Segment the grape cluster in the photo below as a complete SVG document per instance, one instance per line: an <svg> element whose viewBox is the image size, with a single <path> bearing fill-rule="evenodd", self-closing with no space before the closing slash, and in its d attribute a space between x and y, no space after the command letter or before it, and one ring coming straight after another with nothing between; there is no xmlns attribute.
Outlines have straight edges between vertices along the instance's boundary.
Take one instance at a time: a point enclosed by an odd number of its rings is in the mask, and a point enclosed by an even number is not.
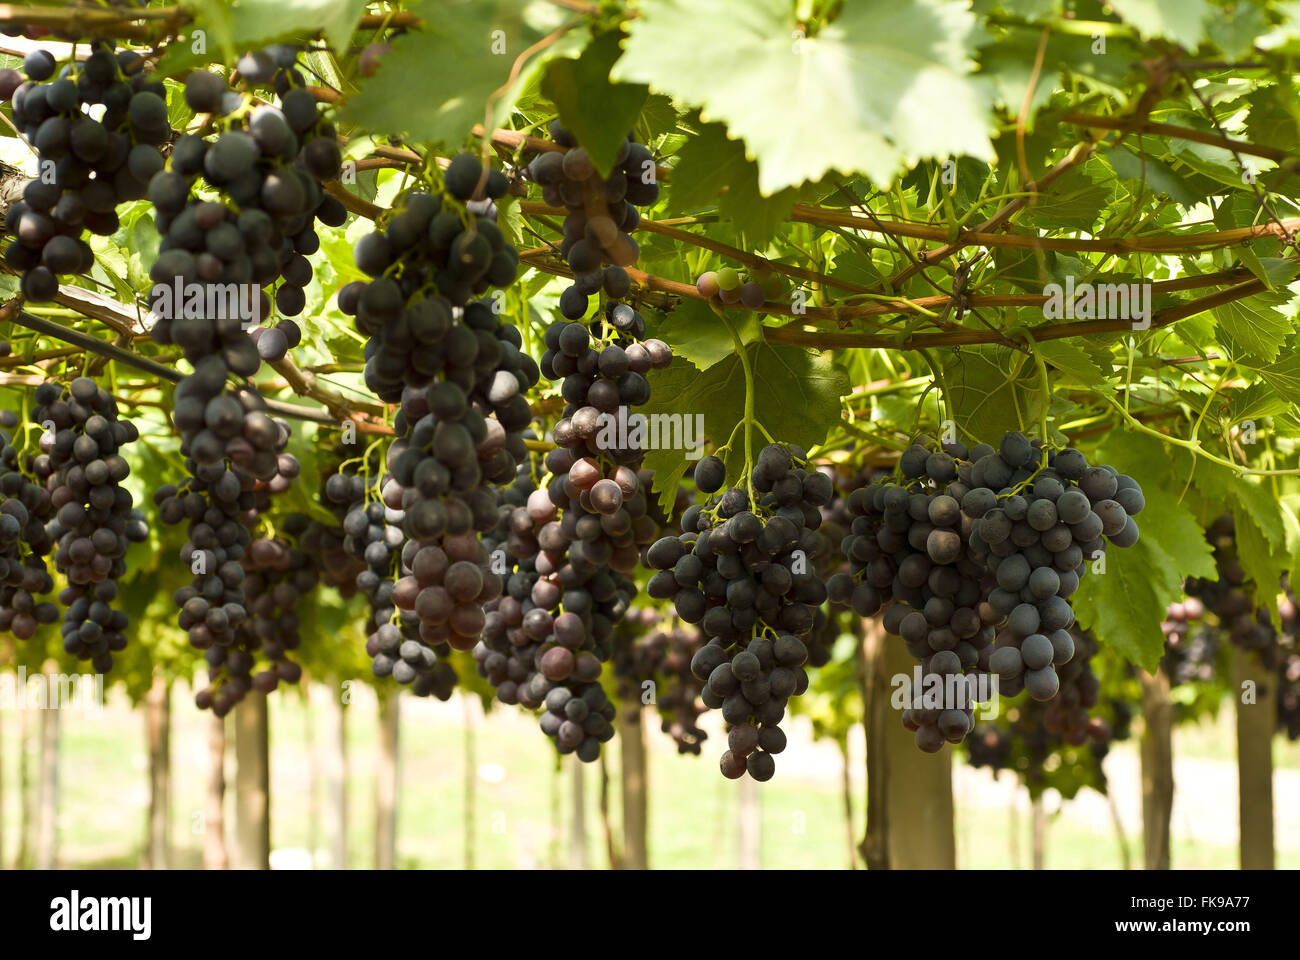
<svg viewBox="0 0 1300 960"><path fill-rule="evenodd" d="M559 320L546 330L542 372L549 379L565 378L561 390L568 404L551 432L558 447L547 454L544 464L551 480L539 489L522 472L503 504L498 536L511 566L504 597L489 609L482 644L475 651L480 670L497 687L499 699L535 708L566 697L552 692L559 687L596 709L578 727L586 733L583 739L552 710L541 725L562 752L574 752L586 762L598 757L600 742L612 735L613 706L591 688L612 652L612 627L622 619L638 589L631 579L643 552L668 520L648 495L653 477L640 468L644 445L631 436L603 433L604 422L628 424L630 407L649 400L648 370L671 363L671 351L659 341L635 342L636 324L629 321L626 332L593 346L591 327ZM619 303L615 308L632 315L632 309Z"/></svg>
<svg viewBox="0 0 1300 960"><path fill-rule="evenodd" d="M1179 604L1171 605L1164 625L1168 639L1163 666L1173 682L1214 679L1215 653L1226 642L1252 653L1266 669L1275 672L1277 686L1277 725L1291 740L1300 739L1300 614L1286 574L1280 586L1285 591L1277 606L1281 627L1279 631L1266 609L1258 605L1256 584L1249 579L1237 556L1234 517L1225 513L1213 521L1207 531L1219 573L1216 582L1192 577L1183 585L1188 597ZM1217 622L1199 619L1208 611ZM1190 634L1198 646L1189 645L1185 638Z"/></svg>
<svg viewBox="0 0 1300 960"><path fill-rule="evenodd" d="M192 72L186 80L185 99L192 110L222 118L223 130L211 141L197 135L182 135L172 147L166 170L160 164L147 183L162 241L149 275L154 284L149 303L157 319L151 333L156 342L180 346L191 363L217 352L240 377L255 374L262 360L277 361L301 340L301 329L290 319L305 309L305 288L314 274L308 258L320 248L314 221L337 227L347 221L346 207L322 190L321 182L337 178L342 160L335 129L319 115L316 102L293 67L295 49L279 46L274 54L251 55L240 61L240 75L251 84L283 77L279 106L261 104L243 115L244 97L228 89L224 78L203 69ZM263 289L278 281L273 303L284 320L251 336L245 329L271 315L271 298ZM220 196L207 200L195 190L201 181ZM191 303L191 290L202 295L203 304Z"/></svg>
<svg viewBox="0 0 1300 960"><path fill-rule="evenodd" d="M515 482L502 491L497 526L482 541L492 555L504 558L507 571L501 596L487 603L480 640L472 648L477 670L496 688L498 700L508 704L519 703L530 709L546 708L539 724L561 754L575 753L585 763L598 758L601 744L613 736L614 708L598 683L603 662L612 654L613 625L623 616L636 588L633 582L603 565L586 563L581 552L566 557L571 547L548 488L537 488L529 463L521 464ZM551 481L561 499L562 474ZM548 463L566 452L557 449L548 454Z"/></svg>
<svg viewBox="0 0 1300 960"><path fill-rule="evenodd" d="M682 514L682 535L663 537L648 550L647 559L656 572L646 586L650 597L671 600L680 620L699 625L709 640L692 658L691 673L705 684L700 697L707 708L720 710L731 728L720 764L723 775L733 780L748 772L755 780L766 781L775 773L774 755L785 748L785 735L780 728L788 698L806 691L808 648L804 640L815 627L817 609L827 598L826 584L816 575L815 562L827 546L817 531L823 519L819 508L830 501L834 489L829 477L809 467L803 450L792 446L772 443L761 451L746 485L760 496L753 504L745 487L727 487L711 505L695 504ZM703 494L717 493L725 482L725 469L717 457L706 457L695 467L695 484Z"/></svg>
<svg viewBox="0 0 1300 960"><path fill-rule="evenodd" d="M1097 640L1089 633L1071 628L1070 632L1077 654L1059 669L1060 685L1057 695L1045 702L1029 698L1011 707L995 720L978 724L966 742L971 766L1015 770L1035 795L1051 785L1069 798L1084 784L1105 791L1107 782L1100 764L1114 742L1128 739L1131 709L1120 700L1100 701L1101 684L1091 666L1098 651ZM1075 749L1088 746L1087 755L1076 754Z"/></svg>
<svg viewBox="0 0 1300 960"><path fill-rule="evenodd" d="M440 546L408 541L403 533L402 488L387 474L372 488L361 473L336 472L325 481L324 499L342 510L343 551L359 562L354 585L370 602L366 650L372 661L372 672L378 677L393 677L399 684L408 685L417 696L434 695L443 700L448 699L457 679L453 668L446 661L450 654L448 616L442 609L435 610L430 601L437 595L450 599L443 582L451 564ZM466 538L443 541L447 545L464 550ZM430 590L418 612L415 603L426 588ZM461 611L456 621L461 627L469 628ZM451 584L459 585L460 567Z"/></svg>
<svg viewBox="0 0 1300 960"><path fill-rule="evenodd" d="M740 270L730 267L725 267L717 271L705 271L696 280L697 291L704 297L721 305L731 306L738 303L748 309L759 310L768 302L778 301L786 292L785 282L782 276L769 269L753 268L743 275Z"/></svg>
<svg viewBox="0 0 1300 960"><path fill-rule="evenodd" d="M46 536L55 547L55 565L69 583L58 595L65 612L62 631L66 653L90 661L98 672L107 672L113 665L112 653L126 648L127 613L110 607L118 593L117 580L126 573L125 555L131 543L147 540L149 529L142 512L134 508L131 493L121 485L131 471L120 451L140 436L132 422L119 418L115 400L90 378L78 377L65 388L54 382L45 383L36 388L34 419L47 427L40 439L41 454L33 458L32 472L46 484L53 516L46 525Z"/></svg>
<svg viewBox="0 0 1300 960"><path fill-rule="evenodd" d="M635 341L635 329L644 329L644 320L626 304L615 304L610 312L627 317L626 332L593 344L592 335L599 332L599 324L558 321L548 327L544 337L545 350L541 362L541 373L551 380L561 379L561 393L568 406L553 429L556 444L575 453L577 474L569 477L579 490L592 493L594 503L599 502L612 512L621 500L614 489L631 485L625 474L643 459L645 443L636 443L633 424L620 430L620 422L629 425L630 409L650 400L649 370L666 368L672 361L671 349L659 339ZM603 469L599 461L605 457L615 462L609 470ZM619 321L614 321L615 329L623 330ZM623 483L618 478L620 469L624 472Z"/></svg>
<svg viewBox="0 0 1300 960"><path fill-rule="evenodd" d="M229 646L237 640L237 629L248 616L248 599L243 585L247 571L241 562L253 538L250 530L258 523L260 494L282 488L298 471L297 459L285 452L291 431L286 421L268 415L263 397L250 387L225 391L225 365L214 355L201 360L194 374L183 379L176 391L174 420L183 433L181 449L190 475L179 484L162 485L153 496L161 520L168 525L188 522L188 539L179 557L195 576L191 584L177 590L173 598L180 609L178 620L195 649L206 651L214 646Z"/></svg>
<svg viewBox="0 0 1300 960"><path fill-rule="evenodd" d="M532 416L522 392L537 381L538 373L530 358L518 350L519 334L514 325L500 323L496 315L480 303L468 305L458 326L476 345L478 361L466 367L450 361L427 388L406 387L395 425L400 437L389 450L388 462L405 516L404 529L410 540L425 541L490 529L497 521L496 485L512 482L518 464L528 457L522 435ZM496 388L508 382L510 396L505 398Z"/></svg>
<svg viewBox="0 0 1300 960"><path fill-rule="evenodd" d="M0 90L12 104L13 122L38 152L38 176L27 183L22 200L5 211L5 226L14 238L5 249L5 263L22 274L21 289L26 300L49 301L57 294L59 276L87 272L95 261L90 245L83 239L85 232L108 237L118 230L117 204L145 197L148 181L163 164L160 148L171 137L163 83L144 72L145 60L132 50L115 51L107 41L95 41L88 59L59 66L54 56L43 48L30 51L23 62L27 80L15 86L16 72L9 71L0 84Z"/></svg>
<svg viewBox="0 0 1300 960"><path fill-rule="evenodd" d="M704 684L690 670L691 661L705 641L701 631L663 622L659 612L652 608L631 608L616 628L611 662L620 700L636 709L644 702L653 704L660 719L660 730L672 738L679 754L699 755L707 733L698 726L698 719L708 710L699 699ZM653 699L646 701L647 683L652 684Z"/></svg>
<svg viewBox="0 0 1300 960"><path fill-rule="evenodd" d="M939 445L923 437L900 457L898 480L859 488L850 496L851 530L840 546L853 572L834 576L829 583L833 603L851 605L860 616L873 616L883 608L885 630L902 637L912 655L923 663L923 684L950 687L943 702L905 711L904 720L921 749L934 753L946 742L960 742L971 729L973 702L988 695L982 681L988 673L998 674L1001 693L1012 697L1024 688L1038 701L1050 700L1060 687L1056 667L1069 662L1075 651L1068 629L1075 620L1069 600L1083 576L1111 542L1123 548L1137 541L1138 529L1132 517L1145 505L1138 483L1108 466L1091 466L1077 449L1043 452L1040 443L1014 431L1003 436L997 449L982 443L968 449L961 441Z"/></svg>
<svg viewBox="0 0 1300 960"><path fill-rule="evenodd" d="M320 580L310 555L284 537L252 539L239 561L245 573L242 585L247 613L235 626L233 643L212 645L204 653L209 669L209 684L195 695L200 709L212 709L215 715L223 716L253 688L267 695L282 682L297 684L303 668L286 655L300 645L299 622L295 609L301 598L312 591ZM286 518L285 533L292 536L302 533L311 523L305 515L297 514ZM258 653L269 662L266 668L254 673Z"/></svg>
<svg viewBox="0 0 1300 960"><path fill-rule="evenodd" d="M23 456L9 431L21 425L17 415L7 410L0 413L0 490L3 499L0 503L0 630L7 631L20 640L32 639L40 624L50 624L58 620L58 607L53 603L38 598L53 591L54 583L44 559L53 545L45 527L53 510L49 491L29 476L33 458L29 455Z"/></svg>
<svg viewBox="0 0 1300 960"><path fill-rule="evenodd" d="M1167 639L1161 667L1173 686L1194 682L1212 682L1216 673L1216 661L1220 647L1218 631L1209 628L1201 622L1205 613L1204 605L1198 597L1186 597L1169 605L1161 629Z"/></svg>
<svg viewBox="0 0 1300 960"><path fill-rule="evenodd" d="M517 334L505 337L506 349L491 335L500 328L491 305L469 301L494 286L504 288L515 282L519 256L492 217L471 212L462 205L474 196L484 169L474 156L464 153L453 159L444 177L449 199L414 189L399 198L385 228L360 237L353 252L357 266L373 279L350 283L339 291L338 304L344 313L355 317L356 330L367 337L365 384L387 403L400 401L404 387L422 389L439 375L462 371L465 381L456 378L467 391L473 386L471 372L501 372L482 387L492 394L493 403L528 419L520 388L512 379L537 383L535 364L518 350L522 342ZM509 186L505 174L493 169L487 175L486 193L489 198L503 197Z"/></svg>
<svg viewBox="0 0 1300 960"><path fill-rule="evenodd" d="M542 198L549 206L566 208L560 252L573 272L574 283L562 293L559 304L562 315L569 320L580 320L587 316L590 296L603 293L614 301L626 297L630 289L630 278L625 268L637 262L640 249L631 234L641 222L637 207L650 205L659 198L655 159L648 148L634 141L631 133L620 147L610 174L602 178L588 152L556 121L549 126L552 140L565 150L540 152L527 166L529 179L543 187Z"/></svg>

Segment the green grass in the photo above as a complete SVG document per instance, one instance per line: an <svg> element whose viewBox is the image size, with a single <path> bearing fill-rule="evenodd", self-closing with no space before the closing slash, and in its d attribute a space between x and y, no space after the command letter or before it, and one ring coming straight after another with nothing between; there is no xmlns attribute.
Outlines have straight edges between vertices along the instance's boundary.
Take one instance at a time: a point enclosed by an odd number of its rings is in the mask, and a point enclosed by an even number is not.
<svg viewBox="0 0 1300 960"><path fill-rule="evenodd" d="M475 704L472 845L475 866L482 868L569 867L580 861L571 842L573 762L560 765L532 717L504 710L483 719ZM61 714L59 864L68 867L133 867L141 861L148 796L143 714L116 700L97 716L70 711ZM461 705L435 705L403 700L398 860L402 867L460 868L466 864L466 738ZM734 867L738 856L738 784L719 777L713 741L699 758L677 756L669 741L650 729L650 854L652 867L705 869ZM791 764L760 790L762 867L844 869L849 859L837 754L831 749L814 764ZM326 838L313 811L309 711L300 696L272 697L272 846L281 853L323 846ZM201 866L204 789L207 776L206 721L178 691L173 714L172 864ZM372 699L348 707L349 805L349 866L372 866L377 717ZM957 811L959 861L966 867L1000 868L1029 865L1029 816L985 806ZM1118 867L1121 861L1114 832L1092 829L1067 806L1048 826L1047 867ZM1 833L5 866L12 865L18 842L18 761L20 713L0 713ZM1230 711L1216 721L1178 732L1175 755L1181 757L1231 761L1233 745ZM600 868L608 864L599 807L600 765L583 767L587 865ZM1177 867L1233 868L1237 850L1175 836L1173 858ZM612 830L620 841L618 740L607 746ZM1300 768L1300 747L1278 745L1279 767ZM860 839L863 819L861 783L855 782L853 836ZM232 818L233 758L227 754L227 822ZM1300 851L1283 850L1278 866L1300 867ZM1140 832L1129 823L1131 856L1140 862ZM28 765L34 783L38 759L32 738ZM791 751L812 749L792 735ZM1289 799L1278 796L1279 811Z"/></svg>

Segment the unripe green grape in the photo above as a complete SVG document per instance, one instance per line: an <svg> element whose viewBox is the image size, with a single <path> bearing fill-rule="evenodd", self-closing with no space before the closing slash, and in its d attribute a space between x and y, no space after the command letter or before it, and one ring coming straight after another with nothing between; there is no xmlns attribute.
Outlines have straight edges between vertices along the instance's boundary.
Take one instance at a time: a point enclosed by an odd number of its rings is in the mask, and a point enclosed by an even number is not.
<svg viewBox="0 0 1300 960"><path fill-rule="evenodd" d="M719 287L722 292L738 291L742 284L742 280L739 273L736 269L730 267L726 267L716 272L716 278Z"/></svg>
<svg viewBox="0 0 1300 960"><path fill-rule="evenodd" d="M775 272L771 272L758 280L767 301L776 301L784 297L786 290L785 278Z"/></svg>

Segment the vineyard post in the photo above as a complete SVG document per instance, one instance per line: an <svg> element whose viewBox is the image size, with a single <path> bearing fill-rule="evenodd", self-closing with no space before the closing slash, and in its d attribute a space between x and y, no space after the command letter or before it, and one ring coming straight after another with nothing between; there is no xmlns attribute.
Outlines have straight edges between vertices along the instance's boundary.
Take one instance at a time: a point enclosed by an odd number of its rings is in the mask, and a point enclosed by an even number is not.
<svg viewBox="0 0 1300 960"><path fill-rule="evenodd" d="M1144 729L1140 745L1145 869L1170 869L1170 832L1174 789L1172 745L1173 706L1170 694L1170 684L1163 671L1158 670L1154 675L1142 672Z"/></svg>
<svg viewBox="0 0 1300 960"><path fill-rule="evenodd" d="M236 767L235 790L235 848L231 866L237 869L270 869L269 727L267 697L259 691L251 691L234 709Z"/></svg>
<svg viewBox="0 0 1300 960"><path fill-rule="evenodd" d="M889 864L892 869L955 869L956 863L953 794L952 787L952 753L946 750L927 755L916 748L913 733L903 726L897 712L886 707L884 745L888 767L886 795ZM916 663L900 639L889 638L884 641L884 674L888 685L897 677L911 678Z"/></svg>
<svg viewBox="0 0 1300 960"><path fill-rule="evenodd" d="M324 803L325 842L329 855L329 864L332 869L342 870L348 867L348 774L347 725L348 708L342 704L339 693L327 684L319 687L324 715L323 731Z"/></svg>
<svg viewBox="0 0 1300 960"><path fill-rule="evenodd" d="M621 853L615 841L610 812L610 780L607 753L603 750L598 760L599 772L599 795L598 799L602 833L606 855L608 869L613 870L623 869L624 865Z"/></svg>
<svg viewBox="0 0 1300 960"><path fill-rule="evenodd" d="M761 798L756 781L749 777L742 777L737 784L737 793L738 857L736 867L741 870L757 870L761 868Z"/></svg>
<svg viewBox="0 0 1300 960"><path fill-rule="evenodd" d="M840 754L840 782L842 803L844 815L844 827L849 870L856 870L858 867L853 818L852 785L848 737L847 732L835 738Z"/></svg>
<svg viewBox="0 0 1300 960"><path fill-rule="evenodd" d="M40 711L40 759L37 798L37 822L34 867L39 870L53 870L57 864L59 785L59 757L61 709L47 708ZM42 668L47 677L57 676L59 669L54 660L47 660Z"/></svg>
<svg viewBox="0 0 1300 960"><path fill-rule="evenodd" d="M316 731L317 721L313 707L313 685L311 675L305 672L301 682L304 695L302 699L303 739L304 751L307 756L309 769L307 787L307 840L305 845L312 868L317 867L317 852L320 848L321 798L324 760L323 755L324 747Z"/></svg>
<svg viewBox="0 0 1300 960"><path fill-rule="evenodd" d="M868 869L888 869L890 865L889 851L888 802L889 764L886 742L886 730L891 718L889 703L890 690L885 665L886 635L879 618L863 619L861 648L864 704L864 734L866 746L867 802L864 836L859 846L859 851Z"/></svg>
<svg viewBox="0 0 1300 960"><path fill-rule="evenodd" d="M569 833L569 868L577 870L586 870L588 865L587 848L586 799L584 777L584 765L573 756L568 762L571 768L571 811Z"/></svg>
<svg viewBox="0 0 1300 960"><path fill-rule="evenodd" d="M1239 829L1239 855L1241 869L1275 869L1275 838L1272 747L1277 715L1277 674L1265 666L1256 655L1235 644L1232 648L1232 695L1234 706L1238 775Z"/></svg>
<svg viewBox="0 0 1300 960"><path fill-rule="evenodd" d="M32 808L33 794L31 783L30 755L32 751L34 732L33 734L32 711L24 710L20 712L20 726L18 740L19 766L19 804L18 845L15 852L14 869L30 869L33 844L32 840L35 823L34 813Z"/></svg>
<svg viewBox="0 0 1300 960"><path fill-rule="evenodd" d="M463 867L467 870L474 870L476 861L475 851L476 839L475 819L476 803L476 774L477 770L476 751L476 741L474 705L469 696L462 696L462 715L464 758L463 791Z"/></svg>
<svg viewBox="0 0 1300 960"><path fill-rule="evenodd" d="M394 870L396 863L396 843L398 788L400 772L400 696L396 689L389 687L378 691L379 747L375 775L374 861L376 870Z"/></svg>
<svg viewBox="0 0 1300 960"><path fill-rule="evenodd" d="M1032 817L1032 869L1042 871L1045 867L1045 855L1047 828L1047 822L1042 795L1038 794L1031 799Z"/></svg>
<svg viewBox="0 0 1300 960"><path fill-rule="evenodd" d="M149 779L150 789L146 828L145 866L149 869L167 869L170 862L170 848L171 753L170 748L171 704L171 683L160 673L156 673L145 701L145 717L146 739L149 757Z"/></svg>
<svg viewBox="0 0 1300 960"><path fill-rule="evenodd" d="M648 806L647 757L643 711L638 704L629 704L624 700L625 708L619 712L618 726L621 757L621 785L623 816L623 866L628 869L648 870Z"/></svg>
<svg viewBox="0 0 1300 960"><path fill-rule="evenodd" d="M5 800L4 751L4 712L0 710L0 871L5 868L4 845L5 819L4 820ZM12 665L15 658L15 644L11 637L7 644L0 644L0 664L6 668ZM21 750L21 740L19 744Z"/></svg>
<svg viewBox="0 0 1300 960"><path fill-rule="evenodd" d="M205 793L205 805L202 814L203 864L205 869L225 870L229 868L230 861L225 834L224 798L225 794L225 762L227 750L226 718L213 714L206 717L208 772Z"/></svg>
<svg viewBox="0 0 1300 960"><path fill-rule="evenodd" d="M0 711L0 870L4 869L4 842L5 820L4 814L5 806L5 787L6 781L4 775L4 714Z"/></svg>

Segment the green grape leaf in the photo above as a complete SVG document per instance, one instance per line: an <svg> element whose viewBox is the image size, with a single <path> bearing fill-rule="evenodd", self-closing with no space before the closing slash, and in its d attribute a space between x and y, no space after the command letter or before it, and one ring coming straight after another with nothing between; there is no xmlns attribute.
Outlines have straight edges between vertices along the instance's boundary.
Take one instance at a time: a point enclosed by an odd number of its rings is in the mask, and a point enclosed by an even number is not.
<svg viewBox="0 0 1300 960"><path fill-rule="evenodd" d="M1125 146L1103 150L1102 155L1121 179L1143 181L1151 191L1168 196L1180 205L1189 206L1204 198L1198 193L1189 188L1184 180L1166 164L1150 156L1142 157Z"/></svg>
<svg viewBox="0 0 1300 960"><path fill-rule="evenodd" d="M1242 2L1233 4L1230 14L1224 10L1224 15L1216 18L1213 28L1213 39L1228 60L1246 60L1253 51L1255 40L1270 28L1265 12L1260 6L1253 3Z"/></svg>
<svg viewBox="0 0 1300 960"><path fill-rule="evenodd" d="M713 310L710 305L696 300L684 300L678 307L658 320L651 318L652 334L672 346L674 356L687 360L700 371L706 370L726 357L734 354L735 342L725 322ZM736 329L744 344L762 341L762 327L757 313L750 311L729 311L728 320Z"/></svg>
<svg viewBox="0 0 1300 960"><path fill-rule="evenodd" d="M1287 340L1285 348L1278 359L1268 364L1253 363L1248 360L1242 364L1254 368L1266 384L1293 404L1300 405L1300 341L1293 337Z"/></svg>
<svg viewBox="0 0 1300 960"><path fill-rule="evenodd" d="M1094 182L1082 168L1074 167L1053 182L1024 213L1020 218L1026 224L1047 229L1073 228L1080 229L1091 228L1105 208L1112 189L1109 185Z"/></svg>
<svg viewBox="0 0 1300 960"><path fill-rule="evenodd" d="M976 76L977 82L987 85L989 99L1005 108L1010 115L1018 117L1023 107L1025 94L1031 81L1036 80L1027 120L1027 129L1033 130L1035 114L1049 103L1060 84L1053 72L1064 70L1098 79L1111 84L1118 84L1130 69L1127 45L1111 41L1104 53L1096 53L1092 37L1054 34L1050 36L1044 53L1043 68L1035 78L1034 66L1040 41L1040 30L1021 30L997 38L995 42L981 48L979 52L980 71Z"/></svg>
<svg viewBox="0 0 1300 960"><path fill-rule="evenodd" d="M1250 246L1241 246L1237 251L1242 263L1270 290L1276 290L1290 284L1300 273L1300 265L1296 261L1272 256L1258 256Z"/></svg>
<svg viewBox="0 0 1300 960"><path fill-rule="evenodd" d="M652 89L703 108L703 119L720 121L744 141L760 165L759 190L765 195L823 177L829 170L865 174L878 184L887 184L907 159L967 154L989 161L995 157L989 140L992 117L986 97L970 76L976 18L960 4L928 0L901 0L888 4L846 3L836 19L805 38L788 0L751 0L743 5L724 0L643 0L639 17L629 23L625 54L613 70L614 79L648 83ZM682 23L691 24L691 43L682 43Z"/></svg>
<svg viewBox="0 0 1300 960"><path fill-rule="evenodd" d="M1120 18L1137 29L1142 36L1168 38L1192 51L1199 45L1205 30L1203 21L1210 15L1212 9L1206 0L1110 0L1109 5Z"/></svg>
<svg viewBox="0 0 1300 960"><path fill-rule="evenodd" d="M1074 342L1064 339L1045 341L1038 345L1038 349L1047 363L1056 368L1060 374L1086 386L1103 386L1106 382L1101 370L1085 350Z"/></svg>
<svg viewBox="0 0 1300 960"><path fill-rule="evenodd" d="M1270 362L1277 358L1282 343L1295 332L1294 325L1288 317L1274 308L1289 303L1290 296L1284 292L1261 294L1224 304L1211 310L1223 346L1234 359L1254 359Z"/></svg>
<svg viewBox="0 0 1300 960"><path fill-rule="evenodd" d="M1266 383L1254 383L1233 395L1228 406L1228 419L1234 423L1240 423L1245 420L1278 415L1288 410L1290 406L1287 400L1279 396Z"/></svg>
<svg viewBox="0 0 1300 960"><path fill-rule="evenodd" d="M541 92L556 104L561 124L585 147L600 174L605 177L613 167L619 148L625 143L627 134L633 127L648 97L648 88L641 84L619 84L609 82L609 70L620 54L617 33L609 32L593 40L576 59L563 58L550 61L541 84Z"/></svg>
<svg viewBox="0 0 1300 960"><path fill-rule="evenodd" d="M1255 142L1264 143L1289 151L1295 151L1300 145L1300 119L1292 111L1285 92L1288 88L1275 85L1256 89L1244 98L1251 108L1247 118L1245 139Z"/></svg>
<svg viewBox="0 0 1300 960"><path fill-rule="evenodd" d="M753 372L755 418L776 440L809 447L825 439L829 430L840 420L840 398L850 390L847 376L831 362L830 354L802 348L756 342L745 347ZM734 354L702 371L687 362L675 361L669 368L650 373L652 399L639 411L646 415L663 414L702 419L705 435L716 447L726 443L735 431L735 438L725 456L729 482L741 482L744 463L744 429L735 429L745 416L745 381L741 359ZM645 466L666 478L683 468L688 450L653 449L646 451ZM750 436L753 456L768 442L756 427Z"/></svg>
<svg viewBox="0 0 1300 960"><path fill-rule="evenodd" d="M1278 603L1283 575L1292 569L1296 554L1296 546L1300 541L1300 528L1291 512L1274 499L1265 514L1255 514L1244 508L1233 511L1234 518L1235 544L1237 558L1247 576L1255 585L1255 598L1258 603L1268 609L1276 625L1280 626ZM1279 532L1284 536L1281 545L1270 543Z"/></svg>
<svg viewBox="0 0 1300 960"><path fill-rule="evenodd" d="M721 215L734 223L744 245L758 250L769 242L789 214L797 197L797 190L785 189L770 197L763 196L758 185L759 166L746 157L745 143L728 138L722 124L708 124L678 152L669 199L670 212L688 213L717 206Z"/></svg>
<svg viewBox="0 0 1300 960"><path fill-rule="evenodd" d="M1101 642L1115 646L1126 658L1148 670L1154 670L1163 652L1164 636L1160 628L1168 605L1183 595L1183 580L1189 576L1217 578L1217 569L1201 522L1181 500L1171 484L1178 479L1160 442L1142 433L1118 430L1108 435L1098 450L1097 459L1134 478L1143 486L1147 507L1135 518L1140 528L1140 540L1130 548L1109 547L1105 555L1105 572L1089 569L1072 600L1080 625L1094 632Z"/></svg>
<svg viewBox="0 0 1300 960"><path fill-rule="evenodd" d="M995 442L1006 432L1023 430L1036 434L1041 411L1048 398L1043 396L1033 362L1006 347L988 345L965 349L949 357L944 366L945 407L949 409L966 443Z"/></svg>
<svg viewBox="0 0 1300 960"><path fill-rule="evenodd" d="M367 0L240 0L233 4L212 2L208 0L189 0L183 5L192 10L196 18L195 27L210 32L224 60L229 61L247 51L260 48L277 41L306 41L320 33L336 49L346 48L367 5ZM189 31L190 41L170 45L158 68L166 75L210 61L215 52L205 47L197 50L192 27Z"/></svg>
<svg viewBox="0 0 1300 960"><path fill-rule="evenodd" d="M508 82L515 59L529 47L562 25L568 12L542 0L422 0L410 9L426 19L426 28L396 37L379 70L349 99L342 116L372 133L405 134L422 141L459 147L475 124L484 124L488 100ZM580 31L570 30L558 40L530 58L508 89L493 102L492 125L498 126L506 119L521 91L527 86L534 70L551 59L577 52L583 42Z"/></svg>

